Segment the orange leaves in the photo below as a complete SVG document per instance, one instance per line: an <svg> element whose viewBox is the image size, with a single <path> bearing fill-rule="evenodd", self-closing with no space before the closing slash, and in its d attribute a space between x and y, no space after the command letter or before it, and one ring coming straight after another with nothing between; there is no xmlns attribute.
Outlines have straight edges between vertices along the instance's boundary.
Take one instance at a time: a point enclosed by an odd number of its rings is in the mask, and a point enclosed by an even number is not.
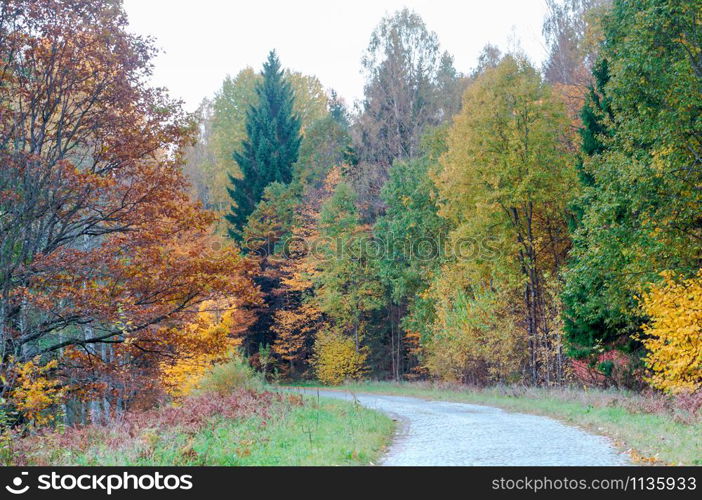
<svg viewBox="0 0 702 500"><path fill-rule="evenodd" d="M565 105L568 116L571 122L571 126L575 132L582 125L579 114L585 101L585 97L587 90L587 84L579 85L560 83L553 84L554 97L561 100Z"/></svg>
<svg viewBox="0 0 702 500"><path fill-rule="evenodd" d="M148 40L128 33L121 5L110 0L10 0L0 3L0 143L14 146L0 150L0 203L2 247L11 250L0 254L0 290L3 298L0 330L6 362L12 354L20 365L39 353L44 360L75 345L69 357L62 358L62 374L87 394L102 387L103 397L119 391L119 405L132 403L136 387L146 393L158 363L153 359L169 349L183 353L187 345L180 341L180 349L165 344L159 335L161 327L177 328L191 320L201 302L231 298L238 311L261 300L250 279L253 267L236 249L210 236L214 216L189 199L180 163L182 146L190 142L194 124L162 91L146 85L154 49ZM243 314L235 320L247 324Z"/></svg>
<svg viewBox="0 0 702 500"><path fill-rule="evenodd" d="M312 278L316 272L316 265L309 256L309 245L313 244L317 235L316 227L317 215L308 209L299 217L298 224L292 230L292 241L300 243L289 245L288 259L281 264L281 287L275 292L284 296L285 306L275 312L272 329L276 335L272 348L273 352L283 360L290 364L290 372L296 364L301 364L309 358L311 345L322 315L316 303L310 299L313 293L314 285Z"/></svg>
<svg viewBox="0 0 702 500"><path fill-rule="evenodd" d="M283 309L276 311L273 329L277 335L273 345L273 351L282 359L288 362L302 361L308 354L307 350L318 326L322 313L312 301L302 302L298 307L290 309Z"/></svg>

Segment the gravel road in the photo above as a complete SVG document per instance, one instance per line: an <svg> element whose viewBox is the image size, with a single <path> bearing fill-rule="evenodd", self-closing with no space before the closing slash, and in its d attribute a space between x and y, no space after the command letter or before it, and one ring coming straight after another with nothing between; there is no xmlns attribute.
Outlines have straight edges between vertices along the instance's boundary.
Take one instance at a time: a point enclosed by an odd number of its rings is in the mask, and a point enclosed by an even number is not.
<svg viewBox="0 0 702 500"><path fill-rule="evenodd" d="M399 432L381 464L388 466L444 466L448 465L485 466L572 466L625 465L629 463L626 455L618 452L606 438L589 434L577 428L568 426L547 417L507 412L498 408L469 404L425 400L417 398L356 393L355 397L363 406L386 413L399 421ZM330 391L319 391L322 397L352 400L354 396L350 392ZM313 394L317 391L306 391Z"/></svg>

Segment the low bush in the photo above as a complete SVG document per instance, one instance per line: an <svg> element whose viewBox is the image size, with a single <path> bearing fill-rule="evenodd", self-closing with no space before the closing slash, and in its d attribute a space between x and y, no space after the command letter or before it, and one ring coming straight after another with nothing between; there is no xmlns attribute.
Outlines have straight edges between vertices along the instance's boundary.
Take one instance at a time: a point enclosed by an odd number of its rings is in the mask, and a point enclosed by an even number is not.
<svg viewBox="0 0 702 500"><path fill-rule="evenodd" d="M264 388L265 382L262 375L256 372L249 364L246 359L239 355L235 355L226 362L221 364L216 365L205 375L201 379L198 384L197 394L210 392L222 395L226 395L238 390L245 390L258 391Z"/></svg>

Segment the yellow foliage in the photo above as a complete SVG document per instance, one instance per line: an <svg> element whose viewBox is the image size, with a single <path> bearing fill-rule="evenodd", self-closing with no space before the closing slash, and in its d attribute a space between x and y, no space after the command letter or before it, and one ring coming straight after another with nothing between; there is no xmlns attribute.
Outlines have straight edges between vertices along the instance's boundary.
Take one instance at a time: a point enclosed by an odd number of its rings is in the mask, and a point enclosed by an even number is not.
<svg viewBox="0 0 702 500"><path fill-rule="evenodd" d="M202 379L214 365L230 358L233 350L241 343L241 339L234 336L240 325L238 311L234 304L229 301L206 301L201 304L196 319L182 330L171 330L169 339L176 350L174 358L163 361L160 367L161 379L168 393L175 397L184 397L197 388Z"/></svg>
<svg viewBox="0 0 702 500"><path fill-rule="evenodd" d="M317 377L322 383L330 385L338 385L349 379L360 379L366 371L365 361L367 356L363 349L357 350L353 339L344 335L332 332L320 332L315 340L313 363Z"/></svg>
<svg viewBox="0 0 702 500"><path fill-rule="evenodd" d="M643 296L642 303L643 310L650 319L643 329L646 335L642 342L649 352L644 362L653 373L648 379L652 386L673 393L702 389L702 269L695 278L684 280L676 279L672 273L662 273L665 279L663 283L652 287L651 291Z"/></svg>
<svg viewBox="0 0 702 500"><path fill-rule="evenodd" d="M560 377L560 333L553 331L558 313L557 294L551 293L547 285L566 258L570 240L565 216L569 200L577 186L577 178L570 162L572 146L567 139L569 123L562 101L528 61L519 56L506 56L498 66L482 73L467 89L463 97L463 110L454 118L446 139L447 150L439 157L439 168L431 172L437 188L439 212L449 223L447 260L429 291L436 303L436 319L431 337L425 343L427 369L443 378L478 382L509 379L520 371L534 382L549 382Z"/></svg>
<svg viewBox="0 0 702 500"><path fill-rule="evenodd" d="M519 316L513 304L518 302L518 298L509 293L478 289L474 286L474 292L471 297L465 293L447 288L442 291L442 298L437 301L437 319L433 327L434 333L427 342L425 364L430 373L444 380L468 383L480 383L487 380L498 381L509 381L517 374L524 363L527 354L526 345L526 334L514 318Z"/></svg>
<svg viewBox="0 0 702 500"><path fill-rule="evenodd" d="M14 369L14 375L16 379L16 384L10 395L10 399L19 412L23 413L26 417L37 425L44 425L52 421L54 416L45 411L60 403L65 395L65 391L60 385L59 381L49 377L49 372L58 366L58 360L53 360L43 365L39 365L39 356L31 360L17 365Z"/></svg>

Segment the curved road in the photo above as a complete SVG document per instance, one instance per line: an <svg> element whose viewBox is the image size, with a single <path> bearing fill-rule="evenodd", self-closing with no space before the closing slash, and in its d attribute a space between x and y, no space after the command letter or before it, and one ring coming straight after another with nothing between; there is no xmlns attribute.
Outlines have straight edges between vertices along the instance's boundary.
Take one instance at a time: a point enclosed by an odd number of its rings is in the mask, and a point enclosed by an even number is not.
<svg viewBox="0 0 702 500"><path fill-rule="evenodd" d="M558 466L626 465L630 462L625 455L616 451L607 438L589 434L577 428L568 426L550 418L509 412L493 407L468 404L425 400L417 398L356 393L355 397L363 406L383 412L400 421L399 433L380 465L407 466L411 465L432 466L452 465L479 466ZM354 395L348 392L332 391L320 391L320 396L341 399L353 400ZM317 391L305 391L312 395Z"/></svg>

